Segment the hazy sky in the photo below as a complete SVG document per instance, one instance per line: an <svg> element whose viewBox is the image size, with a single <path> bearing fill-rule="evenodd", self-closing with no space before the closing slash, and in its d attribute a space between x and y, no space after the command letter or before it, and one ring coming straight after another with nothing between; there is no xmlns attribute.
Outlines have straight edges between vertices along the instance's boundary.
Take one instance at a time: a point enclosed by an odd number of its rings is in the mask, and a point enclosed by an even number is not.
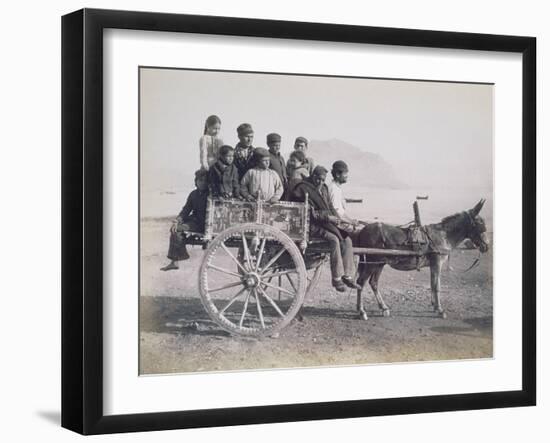
<svg viewBox="0 0 550 443"><path fill-rule="evenodd" d="M158 189L168 185L167 180L179 171L189 172L199 167L198 141L203 132L205 119L211 114L217 114L222 120L221 136L227 144L235 145L237 141L236 128L242 122L251 123L255 131L255 146L266 146L265 137L268 132L277 132L283 136L282 149L285 154L291 151L294 139L298 135L317 140L340 139L367 151L378 153L393 166L398 176L411 186L468 186L487 188L492 187L493 86L428 82L215 72L160 69L142 69L140 89L141 111L141 131L142 185L149 189Z"/></svg>

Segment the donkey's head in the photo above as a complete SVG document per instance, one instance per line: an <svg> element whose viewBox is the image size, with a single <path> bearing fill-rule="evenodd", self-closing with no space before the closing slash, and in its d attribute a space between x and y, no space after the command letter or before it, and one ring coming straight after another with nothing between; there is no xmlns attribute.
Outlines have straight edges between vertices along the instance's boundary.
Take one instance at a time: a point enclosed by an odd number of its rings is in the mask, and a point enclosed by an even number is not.
<svg viewBox="0 0 550 443"><path fill-rule="evenodd" d="M472 209L466 211L468 222L466 237L470 239L477 248L483 253L487 252L489 249L489 243L486 231L486 225L484 219L479 214L486 200L482 198Z"/></svg>

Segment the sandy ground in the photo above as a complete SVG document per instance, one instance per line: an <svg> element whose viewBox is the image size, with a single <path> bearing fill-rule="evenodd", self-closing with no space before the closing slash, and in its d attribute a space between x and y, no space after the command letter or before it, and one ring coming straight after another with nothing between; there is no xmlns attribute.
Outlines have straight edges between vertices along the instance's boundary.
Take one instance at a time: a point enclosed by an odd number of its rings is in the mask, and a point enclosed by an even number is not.
<svg viewBox="0 0 550 443"><path fill-rule="evenodd" d="M198 246L190 250L192 257L176 271L162 272L158 270L166 262L169 223L149 220L141 224L140 365L140 373L147 374L268 368L279 368L458 359L491 358L493 350L492 253L484 255L480 265L467 273L460 272L470 266L478 251L454 251L451 261L452 270L445 268L442 278L442 304L448 315L446 319L439 318L430 309L429 270L402 272L386 267L380 279L381 292L391 309L391 317L383 317L370 290L363 291L369 320L359 320L355 310L356 299L355 292L338 293L330 287L330 272L326 264L316 289L304 302L304 321L295 320L280 333L279 337L258 339L232 336L211 320L202 305L197 287L198 269L204 252Z"/></svg>

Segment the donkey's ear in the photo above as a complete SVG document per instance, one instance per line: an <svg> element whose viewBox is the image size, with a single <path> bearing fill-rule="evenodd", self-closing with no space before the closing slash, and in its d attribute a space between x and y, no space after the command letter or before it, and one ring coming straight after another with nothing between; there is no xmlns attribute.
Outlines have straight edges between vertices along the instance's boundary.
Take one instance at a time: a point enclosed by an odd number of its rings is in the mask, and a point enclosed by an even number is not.
<svg viewBox="0 0 550 443"><path fill-rule="evenodd" d="M486 200L482 198L470 211L472 216L477 216L481 210Z"/></svg>

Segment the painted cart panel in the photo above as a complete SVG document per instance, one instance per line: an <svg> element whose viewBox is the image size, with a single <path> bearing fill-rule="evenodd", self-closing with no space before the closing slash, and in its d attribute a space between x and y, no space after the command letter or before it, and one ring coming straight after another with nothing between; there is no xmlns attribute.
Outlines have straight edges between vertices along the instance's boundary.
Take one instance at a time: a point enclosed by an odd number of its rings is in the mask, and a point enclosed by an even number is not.
<svg viewBox="0 0 550 443"><path fill-rule="evenodd" d="M205 239L210 240L228 228L247 223L259 223L272 226L285 234L293 240L299 242L303 241L307 242L309 237L308 202L303 203L282 201L273 204L261 201L251 202L233 199L208 198L205 232Z"/></svg>

